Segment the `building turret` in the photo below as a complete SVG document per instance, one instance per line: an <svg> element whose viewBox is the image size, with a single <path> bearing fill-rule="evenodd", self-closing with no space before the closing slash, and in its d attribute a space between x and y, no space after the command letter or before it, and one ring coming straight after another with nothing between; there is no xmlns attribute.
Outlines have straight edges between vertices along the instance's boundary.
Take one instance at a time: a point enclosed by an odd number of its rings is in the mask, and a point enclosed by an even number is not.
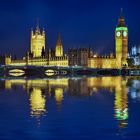
<svg viewBox="0 0 140 140"><path fill-rule="evenodd" d="M57 57L59 57L63 56L63 49L60 33L58 36L57 44L56 42L55 55Z"/></svg>
<svg viewBox="0 0 140 140"><path fill-rule="evenodd" d="M41 57L42 53L42 49L46 50L45 49L45 32L43 28L42 34L39 27L39 25L37 25L35 32L35 34L32 29L31 31L31 42L30 51L33 55L34 59L36 57Z"/></svg>

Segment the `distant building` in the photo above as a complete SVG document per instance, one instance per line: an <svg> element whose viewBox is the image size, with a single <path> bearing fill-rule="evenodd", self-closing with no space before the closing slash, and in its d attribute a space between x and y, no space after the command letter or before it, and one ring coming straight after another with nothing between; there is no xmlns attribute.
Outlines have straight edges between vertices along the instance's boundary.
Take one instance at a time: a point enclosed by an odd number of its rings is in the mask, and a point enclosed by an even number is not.
<svg viewBox="0 0 140 140"><path fill-rule="evenodd" d="M24 58L20 60L12 60L10 64L10 65L15 66L27 66L25 65L32 66L59 66L64 67L68 66L68 59L67 55L64 55L63 51L63 47L60 35L58 37L57 43L55 49L48 49L46 52L45 47L41 47L41 46L45 46L44 42L45 40L45 31L43 31L41 35L40 30L38 26L36 29L35 35L32 33L34 35L33 40L31 39L31 45L30 50ZM31 36L32 39L32 35Z"/></svg>
<svg viewBox="0 0 140 140"><path fill-rule="evenodd" d="M133 59L134 61L134 66L139 66L140 64L140 46L134 46L131 48L131 52L129 54L129 58Z"/></svg>
<svg viewBox="0 0 140 140"><path fill-rule="evenodd" d="M135 46L137 45L133 46L132 46L130 54L131 56L135 56L140 54L140 46Z"/></svg>
<svg viewBox="0 0 140 140"><path fill-rule="evenodd" d="M79 48L75 49L69 49L68 52L68 62L69 66L83 66L87 67L88 65L88 59L89 53L89 49L85 48Z"/></svg>

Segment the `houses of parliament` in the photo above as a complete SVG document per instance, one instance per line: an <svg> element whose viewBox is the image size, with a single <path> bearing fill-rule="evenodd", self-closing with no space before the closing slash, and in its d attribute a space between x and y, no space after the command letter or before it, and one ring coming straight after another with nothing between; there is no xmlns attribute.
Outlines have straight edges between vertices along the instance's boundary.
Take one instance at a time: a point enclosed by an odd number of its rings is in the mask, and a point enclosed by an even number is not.
<svg viewBox="0 0 140 140"><path fill-rule="evenodd" d="M125 18L121 12L121 16L119 18L117 26L115 30L115 54L113 54L113 53L108 56L98 56L93 53L91 49L92 48L74 48L68 49L68 53L64 55L63 45L62 43L60 33L58 36L58 40L57 40L55 49L52 49L46 48L45 31L40 29L38 25L35 31L31 29L30 42L30 48L26 55L23 59L20 60L16 59L12 59L11 56L4 56L0 58L0 63L5 65L8 66L55 66L62 67L75 66L79 66L93 68L117 68L119 69L125 66L127 66L128 48L128 29L125 22Z"/></svg>

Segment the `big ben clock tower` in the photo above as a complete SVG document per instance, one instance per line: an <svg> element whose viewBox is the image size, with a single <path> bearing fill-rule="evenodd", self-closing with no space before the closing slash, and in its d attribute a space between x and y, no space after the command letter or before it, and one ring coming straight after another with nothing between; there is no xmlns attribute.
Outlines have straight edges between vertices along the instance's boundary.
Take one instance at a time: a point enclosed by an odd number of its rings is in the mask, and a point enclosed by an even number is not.
<svg viewBox="0 0 140 140"><path fill-rule="evenodd" d="M116 67L118 68L122 68L123 66L127 66L128 49L128 29L125 23L125 20L122 13L122 9L121 11L121 15L119 19L118 24L115 31L115 36L116 52Z"/></svg>

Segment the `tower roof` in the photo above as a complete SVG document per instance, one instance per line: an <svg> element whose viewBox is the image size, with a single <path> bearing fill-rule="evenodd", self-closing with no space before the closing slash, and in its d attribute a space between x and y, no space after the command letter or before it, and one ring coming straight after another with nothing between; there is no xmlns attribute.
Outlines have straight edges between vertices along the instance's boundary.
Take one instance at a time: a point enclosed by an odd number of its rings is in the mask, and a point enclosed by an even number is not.
<svg viewBox="0 0 140 140"><path fill-rule="evenodd" d="M37 20L37 24L36 29L36 33L40 33L39 22L38 18Z"/></svg>
<svg viewBox="0 0 140 140"><path fill-rule="evenodd" d="M120 18L124 18L123 13L123 8L121 8Z"/></svg>
<svg viewBox="0 0 140 140"><path fill-rule="evenodd" d="M62 46L61 36L59 32L57 41L56 46L56 47L59 46L59 47Z"/></svg>
<svg viewBox="0 0 140 140"><path fill-rule="evenodd" d="M121 7L121 11L120 18L119 18L117 27L126 27L124 15L123 17L123 9Z"/></svg>

